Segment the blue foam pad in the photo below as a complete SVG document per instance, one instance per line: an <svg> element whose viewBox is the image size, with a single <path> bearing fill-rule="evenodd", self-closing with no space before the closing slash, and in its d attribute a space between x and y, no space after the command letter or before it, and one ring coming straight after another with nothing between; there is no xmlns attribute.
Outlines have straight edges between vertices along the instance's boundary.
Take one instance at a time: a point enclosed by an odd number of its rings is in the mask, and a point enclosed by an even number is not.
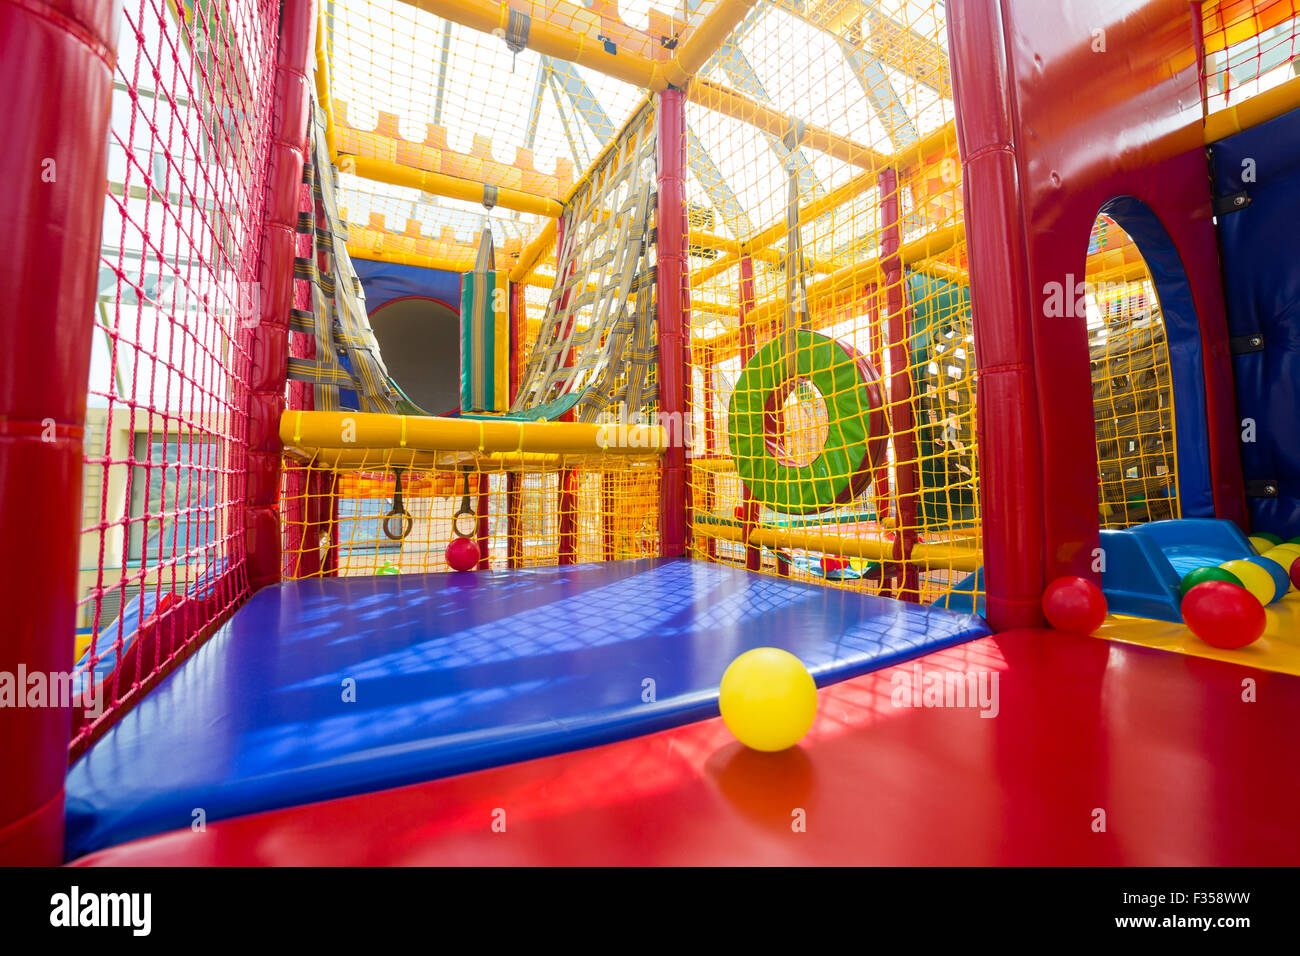
<svg viewBox="0 0 1300 956"><path fill-rule="evenodd" d="M67 853L71 857L136 837L190 826L196 809L215 819L381 789L622 739L717 715L717 686L728 663L746 649L774 644L798 655L822 685L990 633L980 618L693 561L649 560L530 570L306 580L259 591L213 638L129 712L71 768L67 782ZM355 703L343 700L347 680L355 681Z"/></svg>

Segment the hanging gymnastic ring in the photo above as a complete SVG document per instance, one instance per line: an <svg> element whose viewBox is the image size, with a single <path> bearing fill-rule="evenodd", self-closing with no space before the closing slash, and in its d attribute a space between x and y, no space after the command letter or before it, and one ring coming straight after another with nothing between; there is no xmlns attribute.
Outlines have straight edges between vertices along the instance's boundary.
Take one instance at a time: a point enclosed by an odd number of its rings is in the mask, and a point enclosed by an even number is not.
<svg viewBox="0 0 1300 956"><path fill-rule="evenodd" d="M887 426L879 375L868 359L849 346L809 330L795 330L769 341L750 358L738 378L728 405L729 445L739 476L755 500L773 510L788 514L816 514L851 500L869 486L877 462L883 461ZM820 394L826 407L829 430L822 450L814 460L802 465L791 459L777 430L778 408L801 378L810 382ZM792 337L796 346L792 373L786 354L786 344Z"/></svg>
<svg viewBox="0 0 1300 956"><path fill-rule="evenodd" d="M395 472L395 484L394 495L391 508L382 523L382 529L386 537L392 540L399 541L404 540L410 533L413 528L413 518L405 509L403 505L401 472L399 468ZM395 519L399 519L395 529L392 524Z"/></svg>
<svg viewBox="0 0 1300 956"><path fill-rule="evenodd" d="M477 517L470 502L469 487L469 479L472 472L469 468L465 470L464 477L466 489L456 510L453 514L452 523L453 536L466 538L473 537L475 533L475 524L471 524L471 530L467 532L460 531L459 525L461 517L468 517L476 521Z"/></svg>

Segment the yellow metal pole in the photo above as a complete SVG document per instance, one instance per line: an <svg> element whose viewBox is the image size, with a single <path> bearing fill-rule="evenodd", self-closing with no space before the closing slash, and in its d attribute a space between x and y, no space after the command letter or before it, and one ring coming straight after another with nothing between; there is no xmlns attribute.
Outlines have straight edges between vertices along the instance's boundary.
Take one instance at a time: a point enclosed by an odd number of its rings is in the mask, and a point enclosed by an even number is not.
<svg viewBox="0 0 1300 956"><path fill-rule="evenodd" d="M285 411L280 419L279 434L283 444L301 450L326 448L498 453L643 455L662 452L669 445L666 431L659 426L426 417L353 412Z"/></svg>
<svg viewBox="0 0 1300 956"><path fill-rule="evenodd" d="M789 548L875 561L889 562L894 560L893 543L879 538L852 538L835 535L827 535L758 526L750 533L747 544L776 550ZM979 549L944 543L916 543L911 549L909 559L928 566L970 572L978 570L982 563L982 555ZM740 527L697 522L692 524L693 532L699 536L746 543Z"/></svg>

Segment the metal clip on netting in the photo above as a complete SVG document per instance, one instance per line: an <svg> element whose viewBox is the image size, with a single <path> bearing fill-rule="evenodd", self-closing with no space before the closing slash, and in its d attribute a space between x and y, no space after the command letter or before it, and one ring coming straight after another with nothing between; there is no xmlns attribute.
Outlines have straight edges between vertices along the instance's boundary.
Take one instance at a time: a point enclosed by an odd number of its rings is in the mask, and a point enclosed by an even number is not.
<svg viewBox="0 0 1300 956"><path fill-rule="evenodd" d="M512 74L516 65L517 55L526 48L529 36L531 20L529 15L510 8L508 14L507 25L503 34L497 31L498 35L503 35L508 49L512 52Z"/></svg>
<svg viewBox="0 0 1300 956"><path fill-rule="evenodd" d="M414 519L405 509L403 503L401 470L395 470L395 488L391 507L382 524L382 530L389 539L397 541L404 540L410 533L413 527ZM392 525L395 518L399 519L396 531Z"/></svg>

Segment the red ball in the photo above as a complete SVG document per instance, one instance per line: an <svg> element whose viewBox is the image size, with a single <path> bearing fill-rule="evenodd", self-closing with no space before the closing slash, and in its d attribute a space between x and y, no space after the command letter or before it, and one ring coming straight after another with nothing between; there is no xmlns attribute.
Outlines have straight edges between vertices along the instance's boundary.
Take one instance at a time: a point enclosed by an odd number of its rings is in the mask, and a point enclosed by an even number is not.
<svg viewBox="0 0 1300 956"><path fill-rule="evenodd" d="M1223 581L1208 581L1197 585L1188 591L1181 607L1185 623L1199 639L1216 647L1230 649L1243 647L1258 639L1264 632L1266 624L1265 610L1259 601L1243 587Z"/></svg>
<svg viewBox="0 0 1300 956"><path fill-rule="evenodd" d="M850 563L848 558L841 556L824 555L821 559L821 566L824 573L829 574L842 571L850 567Z"/></svg>
<svg viewBox="0 0 1300 956"><path fill-rule="evenodd" d="M481 558L481 554L478 544L471 538L458 536L453 539L446 548L445 559L448 565L455 571L465 571L474 570Z"/></svg>
<svg viewBox="0 0 1300 956"><path fill-rule="evenodd" d="M1290 564L1289 574L1290 580L1297 589L1300 589L1300 557L1298 557Z"/></svg>
<svg viewBox="0 0 1300 956"><path fill-rule="evenodd" d="M1107 602L1100 588L1085 578L1074 576L1065 576L1052 581L1044 591L1041 604L1045 615L1052 626L1061 631L1090 635L1102 625L1107 613Z"/></svg>

